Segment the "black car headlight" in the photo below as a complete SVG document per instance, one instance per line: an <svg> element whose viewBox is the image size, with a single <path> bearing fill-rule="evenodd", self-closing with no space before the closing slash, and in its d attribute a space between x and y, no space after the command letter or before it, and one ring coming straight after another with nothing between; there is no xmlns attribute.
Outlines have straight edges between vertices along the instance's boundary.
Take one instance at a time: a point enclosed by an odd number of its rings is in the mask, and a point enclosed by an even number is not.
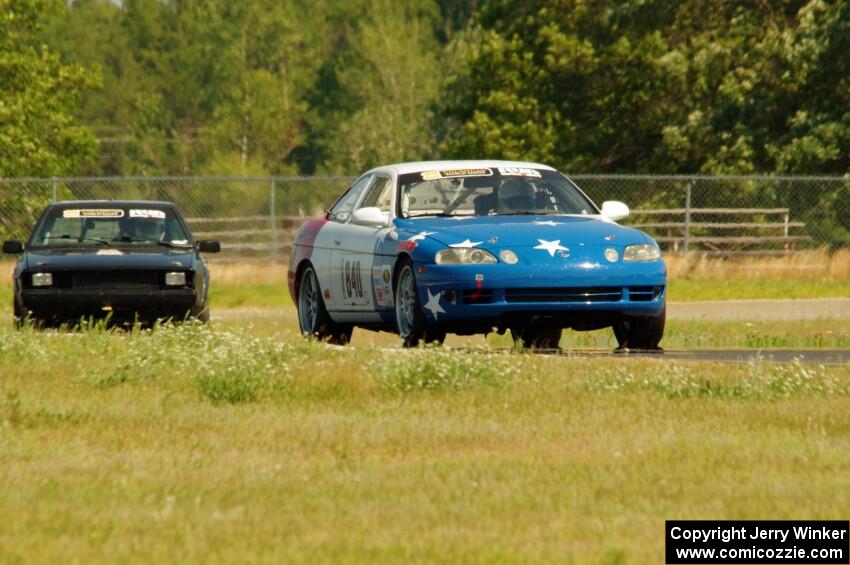
<svg viewBox="0 0 850 565"><path fill-rule="evenodd" d="M462 247L454 248L450 247L438 251L435 256L435 262L438 264L486 264L497 263L498 261L494 255L487 251L482 249L467 247Z"/></svg>
<svg viewBox="0 0 850 565"><path fill-rule="evenodd" d="M31 283L33 287L47 287L52 286L53 282L53 278L51 273L45 272L41 272L39 273L33 273L31 276Z"/></svg>
<svg viewBox="0 0 850 565"><path fill-rule="evenodd" d="M165 282L166 286L185 286L187 282L186 272L167 272L165 275Z"/></svg>
<svg viewBox="0 0 850 565"><path fill-rule="evenodd" d="M657 246L649 244L639 244L635 245L630 245L625 248L623 255L623 262L639 262L654 261L660 259L661 255L660 249Z"/></svg>

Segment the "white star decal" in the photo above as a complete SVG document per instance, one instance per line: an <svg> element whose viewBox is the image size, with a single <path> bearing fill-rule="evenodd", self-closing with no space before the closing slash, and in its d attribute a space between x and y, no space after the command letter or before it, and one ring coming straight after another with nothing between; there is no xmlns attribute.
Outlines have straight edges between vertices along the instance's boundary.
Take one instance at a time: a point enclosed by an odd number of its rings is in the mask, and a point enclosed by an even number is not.
<svg viewBox="0 0 850 565"><path fill-rule="evenodd" d="M457 248L472 248L484 242L472 242L467 238L465 241L453 244L450 244L450 247Z"/></svg>
<svg viewBox="0 0 850 565"><path fill-rule="evenodd" d="M428 302L424 305L424 309L429 310L437 321L438 313L447 313L439 304L440 300L440 292L432 296L430 289L426 289L428 297Z"/></svg>
<svg viewBox="0 0 850 565"><path fill-rule="evenodd" d="M425 239L425 237L435 234L437 232L432 232L424 231L418 233L407 239L407 241L412 242L413 242Z"/></svg>
<svg viewBox="0 0 850 565"><path fill-rule="evenodd" d="M568 249L565 247L560 245L560 240L550 241L539 239L538 240L540 244L533 249L541 249L549 252L550 256L553 257L556 251L565 251Z"/></svg>
<svg viewBox="0 0 850 565"><path fill-rule="evenodd" d="M534 221L533 224L538 225L542 225L555 226L562 225L560 224L550 220L546 221Z"/></svg>

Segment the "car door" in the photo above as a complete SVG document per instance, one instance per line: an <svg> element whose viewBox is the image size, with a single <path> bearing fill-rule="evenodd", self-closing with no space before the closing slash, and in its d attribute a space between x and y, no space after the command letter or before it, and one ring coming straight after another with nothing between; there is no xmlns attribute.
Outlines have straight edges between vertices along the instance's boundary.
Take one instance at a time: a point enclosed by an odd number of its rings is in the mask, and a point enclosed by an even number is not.
<svg viewBox="0 0 850 565"><path fill-rule="evenodd" d="M363 197L367 189L372 183L373 175L367 174L357 179L347 191L342 194L329 210L327 222L316 235L311 260L316 270L326 306L330 312L336 309L337 291L338 287L335 283L336 279L332 269L332 255L344 235L345 227L350 220L355 206Z"/></svg>
<svg viewBox="0 0 850 565"><path fill-rule="evenodd" d="M358 224L354 218L356 210L363 208L378 208L388 216L390 206L391 184L389 176L382 174L376 174L371 178L362 198L358 200L347 220L326 228L331 238L332 248L330 256L330 273L332 297L328 309L341 314L375 312L375 303L372 273L376 244L380 237L389 229L388 223L363 225Z"/></svg>

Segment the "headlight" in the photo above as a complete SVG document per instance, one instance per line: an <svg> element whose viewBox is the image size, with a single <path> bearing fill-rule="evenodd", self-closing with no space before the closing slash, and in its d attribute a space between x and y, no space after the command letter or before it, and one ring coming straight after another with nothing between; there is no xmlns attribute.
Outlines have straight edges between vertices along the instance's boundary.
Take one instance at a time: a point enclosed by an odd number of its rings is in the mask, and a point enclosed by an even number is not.
<svg viewBox="0 0 850 565"><path fill-rule="evenodd" d="M660 259L661 255L659 247L649 244L639 244L635 245L630 245L625 248L623 255L623 262L637 262L652 261Z"/></svg>
<svg viewBox="0 0 850 565"><path fill-rule="evenodd" d="M51 273L33 273L31 278L32 286L35 287L45 287L52 286L53 282L52 275Z"/></svg>
<svg viewBox="0 0 850 565"><path fill-rule="evenodd" d="M165 275L165 282L166 286L186 286L186 272L167 272Z"/></svg>
<svg viewBox="0 0 850 565"><path fill-rule="evenodd" d="M503 262L510 264L516 264L518 261L518 257L514 251L507 249L502 249L499 255Z"/></svg>
<svg viewBox="0 0 850 565"><path fill-rule="evenodd" d="M481 264L498 263L496 257L487 251L482 249L472 248L448 248L440 250L436 253L435 260L436 264Z"/></svg>

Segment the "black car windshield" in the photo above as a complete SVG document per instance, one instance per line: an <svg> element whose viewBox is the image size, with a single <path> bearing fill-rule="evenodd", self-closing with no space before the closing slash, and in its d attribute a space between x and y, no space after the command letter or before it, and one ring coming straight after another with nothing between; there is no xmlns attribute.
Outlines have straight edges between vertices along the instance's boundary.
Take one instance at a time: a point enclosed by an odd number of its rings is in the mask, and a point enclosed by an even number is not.
<svg viewBox="0 0 850 565"><path fill-rule="evenodd" d="M80 207L54 207L48 210L30 241L29 247L110 246L129 246L160 245L174 247L190 246L188 235L172 209L152 207L92 206L81 205Z"/></svg>
<svg viewBox="0 0 850 565"><path fill-rule="evenodd" d="M400 194L399 203L401 216L407 218L422 216L475 216L546 214L597 214L597 208L572 182L558 172L549 170L517 167L493 167L487 168L438 170L399 175Z"/></svg>

